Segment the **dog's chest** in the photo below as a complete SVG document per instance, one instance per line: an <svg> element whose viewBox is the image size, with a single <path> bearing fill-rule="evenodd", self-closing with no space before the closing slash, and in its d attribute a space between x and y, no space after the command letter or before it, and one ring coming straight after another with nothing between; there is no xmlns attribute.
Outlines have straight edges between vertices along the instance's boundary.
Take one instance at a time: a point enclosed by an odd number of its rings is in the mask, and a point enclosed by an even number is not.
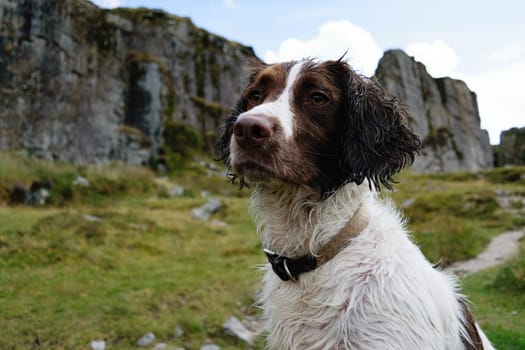
<svg viewBox="0 0 525 350"><path fill-rule="evenodd" d="M266 272L264 287L261 296L269 334L268 338L272 349L345 349L358 348L358 337L351 333L356 329L356 325L367 327L362 319L364 308L368 308L372 302L369 298L376 298L366 293L371 289L363 286L375 284L374 277L370 275L370 269L362 266L355 269L356 275L350 274L339 277L346 279L344 283L337 278L338 270L337 264L328 264L313 272L301 275L299 282L282 282L270 271ZM370 319L373 311L369 310L365 312Z"/></svg>

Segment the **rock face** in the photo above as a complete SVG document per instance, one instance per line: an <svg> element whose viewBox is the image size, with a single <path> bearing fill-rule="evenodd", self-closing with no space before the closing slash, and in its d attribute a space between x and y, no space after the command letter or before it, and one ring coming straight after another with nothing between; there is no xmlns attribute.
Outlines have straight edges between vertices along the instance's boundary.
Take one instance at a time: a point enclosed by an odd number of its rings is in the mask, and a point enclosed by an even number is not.
<svg viewBox="0 0 525 350"><path fill-rule="evenodd" d="M525 165L525 127L520 128L513 128L502 132L500 136L499 158L499 162L498 162L500 166L509 165Z"/></svg>
<svg viewBox="0 0 525 350"><path fill-rule="evenodd" d="M378 65L375 76L379 83L392 95L397 96L401 104L407 107L412 117L410 125L423 142L423 153L417 157L412 169L418 172L474 171L492 167L493 163L493 157L487 131L480 128L480 120L476 97L475 93L471 91L463 81L447 78L432 78L427 72L423 64L417 62L399 49L385 52Z"/></svg>
<svg viewBox="0 0 525 350"><path fill-rule="evenodd" d="M249 58L254 57L252 49L216 36L196 27L189 19L176 17L157 10L135 9L102 10L86 0L62 0L48 1L26 0L0 0L0 149L23 150L29 154L45 158L79 162L96 162L114 159L136 164L146 164L163 143L163 127L168 120L185 122L198 130L205 137L216 130L219 116L234 103L244 83L246 66Z"/></svg>

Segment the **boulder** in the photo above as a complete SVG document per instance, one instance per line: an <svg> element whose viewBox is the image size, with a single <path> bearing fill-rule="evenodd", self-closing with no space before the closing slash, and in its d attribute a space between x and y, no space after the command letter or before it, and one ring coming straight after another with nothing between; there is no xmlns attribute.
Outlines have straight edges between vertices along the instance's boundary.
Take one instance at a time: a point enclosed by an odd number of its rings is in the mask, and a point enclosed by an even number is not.
<svg viewBox="0 0 525 350"><path fill-rule="evenodd" d="M223 206L220 200L212 198L213 199L209 199L207 203L200 207L196 208L191 211L191 216L196 219L206 221L209 219L212 214L216 213L220 210L221 210Z"/></svg>

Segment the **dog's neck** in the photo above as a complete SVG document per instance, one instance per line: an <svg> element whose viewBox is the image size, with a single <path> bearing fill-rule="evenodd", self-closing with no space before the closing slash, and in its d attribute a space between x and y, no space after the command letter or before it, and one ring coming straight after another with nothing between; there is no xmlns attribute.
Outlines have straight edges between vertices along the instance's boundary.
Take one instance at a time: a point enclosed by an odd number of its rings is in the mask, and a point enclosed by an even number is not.
<svg viewBox="0 0 525 350"><path fill-rule="evenodd" d="M345 226L362 204L364 200L370 193L368 185L362 185L358 186L352 183L342 187L328 197L320 197L318 193L307 187L275 184L258 184L252 197L251 206L252 213L258 225L258 231L261 236L264 247L272 249L275 253L291 257L317 253L318 249L331 239L335 234Z"/></svg>

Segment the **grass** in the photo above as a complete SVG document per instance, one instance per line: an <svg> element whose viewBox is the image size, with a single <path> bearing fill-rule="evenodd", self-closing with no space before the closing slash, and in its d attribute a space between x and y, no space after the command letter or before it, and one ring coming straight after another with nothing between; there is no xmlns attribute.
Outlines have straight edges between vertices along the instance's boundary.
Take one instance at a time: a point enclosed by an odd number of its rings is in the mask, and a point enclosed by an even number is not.
<svg viewBox="0 0 525 350"><path fill-rule="evenodd" d="M221 325L231 314L240 317L259 312L253 305L259 278L256 266L265 261L247 209L247 190L241 191L227 183L222 175L209 174L206 168L197 164L189 165L168 179L154 181L154 174L146 170L115 165L87 167L33 160L11 155L2 156L0 167L0 186L4 194L0 209L0 349L88 349L90 340L105 339L108 349L134 349L139 338L150 330L161 341L190 350L199 349L205 342L214 342L226 350L245 349L244 345L223 333ZM410 219L409 227L428 258L443 264L474 255L483 249L490 238L502 230L525 226L521 208L502 209L499 205L495 193L525 194L524 168L473 174L425 175L403 174L395 192L386 194L401 206ZM525 349L525 297L523 292L525 263L523 255L503 265L468 277L464 282L465 292L473 300L475 316L499 349ZM30 183L44 178L71 192L72 196L60 197L60 191L52 192L50 204L40 207L16 206L8 205L9 191L15 182ZM201 222L191 218L190 211L208 201L200 194L203 189L222 201L225 207L208 222ZM174 182L187 189L182 197L168 197L167 191ZM70 184L79 174L89 179L90 187L81 189ZM252 349L262 349L264 342L260 339ZM176 326L183 328L183 336L177 336Z"/></svg>
<svg viewBox="0 0 525 350"><path fill-rule="evenodd" d="M521 250L519 255L505 264L483 271L468 277L463 282L465 292L473 303L473 311L485 332L497 349L509 349L514 350L525 349L525 295L524 291L525 279L523 272L525 268L525 240L521 245Z"/></svg>

